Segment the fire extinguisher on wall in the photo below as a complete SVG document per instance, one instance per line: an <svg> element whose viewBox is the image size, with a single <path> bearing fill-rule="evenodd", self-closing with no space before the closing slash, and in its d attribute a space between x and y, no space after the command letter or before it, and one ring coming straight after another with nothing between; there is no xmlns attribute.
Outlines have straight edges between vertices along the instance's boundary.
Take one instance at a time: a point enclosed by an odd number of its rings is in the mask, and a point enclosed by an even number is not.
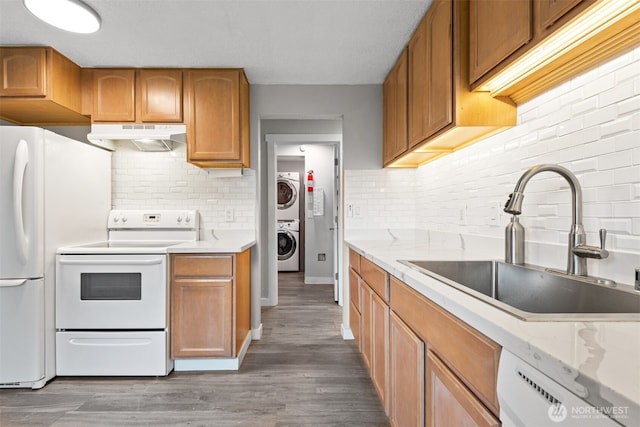
<svg viewBox="0 0 640 427"><path fill-rule="evenodd" d="M307 218L313 218L313 205L314 185L315 187L313 170L309 170L307 173Z"/></svg>

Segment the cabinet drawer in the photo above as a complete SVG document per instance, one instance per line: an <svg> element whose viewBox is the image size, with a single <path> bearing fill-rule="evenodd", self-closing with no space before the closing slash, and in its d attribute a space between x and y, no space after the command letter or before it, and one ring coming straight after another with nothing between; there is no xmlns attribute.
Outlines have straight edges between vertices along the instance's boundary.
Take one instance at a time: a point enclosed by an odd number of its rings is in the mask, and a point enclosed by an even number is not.
<svg viewBox="0 0 640 427"><path fill-rule="evenodd" d="M173 277L229 277L233 276L233 255L172 255L172 261L171 265Z"/></svg>
<svg viewBox="0 0 640 427"><path fill-rule="evenodd" d="M390 306L416 333L426 343L428 348L439 356L482 401L494 414L499 414L496 390L497 370L501 347L497 344L468 325L442 309L434 303L402 282L393 277L390 281Z"/></svg>
<svg viewBox="0 0 640 427"><path fill-rule="evenodd" d="M388 284L386 271L366 259L361 258L360 267L360 273L362 278L385 302L389 302Z"/></svg>
<svg viewBox="0 0 640 427"><path fill-rule="evenodd" d="M361 263L360 260L361 258L359 254L355 251L351 249L349 251L349 264L352 269L357 273L360 274L360 268Z"/></svg>

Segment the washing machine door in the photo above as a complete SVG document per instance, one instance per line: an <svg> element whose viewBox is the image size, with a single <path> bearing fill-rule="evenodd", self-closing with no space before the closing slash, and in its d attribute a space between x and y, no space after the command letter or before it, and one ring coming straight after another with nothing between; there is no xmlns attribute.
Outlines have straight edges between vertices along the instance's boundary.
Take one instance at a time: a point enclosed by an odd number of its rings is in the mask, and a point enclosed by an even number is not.
<svg viewBox="0 0 640 427"><path fill-rule="evenodd" d="M277 208L281 210L286 209L290 207L294 204L298 197L297 190L291 181L287 179L278 179L277 184Z"/></svg>
<svg viewBox="0 0 640 427"><path fill-rule="evenodd" d="M284 230L280 230L282 231L278 231L278 260L282 261L290 259L295 253L297 244L295 239L291 232Z"/></svg>

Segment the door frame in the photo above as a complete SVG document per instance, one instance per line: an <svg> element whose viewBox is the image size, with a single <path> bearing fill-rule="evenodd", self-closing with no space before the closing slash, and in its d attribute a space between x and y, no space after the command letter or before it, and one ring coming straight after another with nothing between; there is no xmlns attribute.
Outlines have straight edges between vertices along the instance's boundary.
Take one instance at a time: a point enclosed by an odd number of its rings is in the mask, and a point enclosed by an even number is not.
<svg viewBox="0 0 640 427"><path fill-rule="evenodd" d="M339 197L335 198L338 206L338 215L337 227L333 234L337 242L343 242L343 190L344 186L343 177L343 153L342 134L265 134L265 140L267 147L267 199L268 213L267 248L277 248L277 196L276 192L277 184L277 145L293 145L336 144L337 148L338 169L339 173L338 181L339 185L338 189ZM261 302L263 306L274 306L278 304L278 284L277 251L266 250L268 278L267 276L268 290L267 296L262 298ZM341 273L343 266L342 244L337 244L335 256L338 261L337 265L338 269L334 273L338 278L334 285L334 295L338 296L338 305L343 306L343 293L344 283Z"/></svg>

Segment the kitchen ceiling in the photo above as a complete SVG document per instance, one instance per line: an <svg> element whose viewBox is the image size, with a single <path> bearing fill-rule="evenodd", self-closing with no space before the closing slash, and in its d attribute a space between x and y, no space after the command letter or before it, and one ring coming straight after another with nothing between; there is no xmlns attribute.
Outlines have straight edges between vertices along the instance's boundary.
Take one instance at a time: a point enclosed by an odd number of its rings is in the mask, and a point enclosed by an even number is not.
<svg viewBox="0 0 640 427"><path fill-rule="evenodd" d="M96 34L75 34L54 28L38 20L25 9L21 0L0 0L0 45L50 45L82 67L243 67L252 84L381 84L432 0L84 0L102 17L102 27Z"/></svg>

